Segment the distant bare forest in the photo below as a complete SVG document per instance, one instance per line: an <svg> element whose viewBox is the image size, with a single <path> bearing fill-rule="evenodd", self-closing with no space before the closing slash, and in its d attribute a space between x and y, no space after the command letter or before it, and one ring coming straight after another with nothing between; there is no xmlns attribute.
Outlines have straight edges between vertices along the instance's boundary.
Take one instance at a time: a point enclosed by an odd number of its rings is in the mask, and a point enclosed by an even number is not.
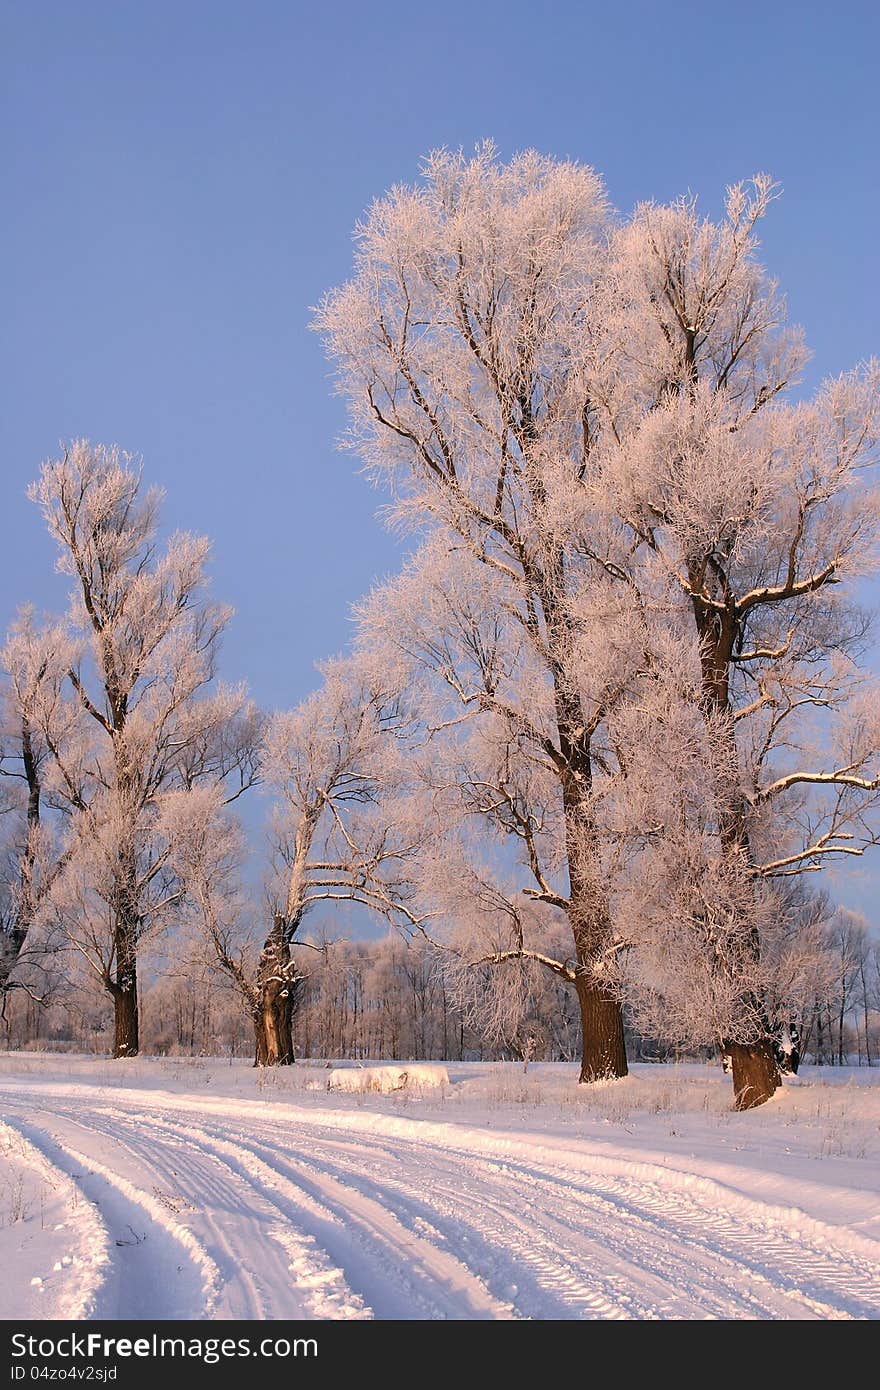
<svg viewBox="0 0 880 1390"><path fill-rule="evenodd" d="M540 975L541 988L530 999L527 1014L513 1035L502 1042L489 1042L449 997L431 948L421 940L405 943L392 937L376 941L342 942L328 948L302 983L295 1011L294 1039L298 1058L356 1059L577 1061L580 1055L579 1013L569 990ZM828 994L805 1011L798 1022L805 1059L820 1064L876 1065L880 1059L880 948L853 916L841 916L833 926L829 945L839 960L839 974ZM143 1050L149 1054L250 1056L253 1033L233 994L214 973L197 970L161 976L146 986L143 996ZM100 992L61 984L45 1005L20 993L8 999L0 1044L11 1049L107 1051L106 1014ZM634 1059L665 1060L687 1055L712 1055L711 1048L680 1052L627 1026L627 1044Z"/></svg>

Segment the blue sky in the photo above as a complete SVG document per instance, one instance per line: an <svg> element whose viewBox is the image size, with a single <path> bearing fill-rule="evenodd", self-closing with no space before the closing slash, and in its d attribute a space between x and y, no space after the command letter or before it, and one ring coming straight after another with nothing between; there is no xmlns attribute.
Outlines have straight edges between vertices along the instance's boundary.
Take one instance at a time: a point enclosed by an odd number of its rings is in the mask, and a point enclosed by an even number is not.
<svg viewBox="0 0 880 1390"><path fill-rule="evenodd" d="M856 0L835 4L547 3L448 0L431 8L401 3L306 5L275 0L128 0L2 0L0 7L0 131L3 185L0 458L0 618L5 624L22 600L60 607L64 585L52 572L52 551L23 489L60 439L83 435L143 453L148 477L167 487L167 521L213 537L215 593L238 611L225 647L224 675L246 679L268 707L292 704L314 684L313 661L344 646L350 631L348 605L398 562L395 547L373 517L378 499L335 446L344 414L331 393L319 341L308 330L309 306L350 271L352 226L367 204L395 181L413 179L427 150L494 138L505 157L526 146L586 161L603 173L618 208L691 190L717 212L725 184L766 168L785 186L763 231L766 261L787 291L792 318L804 324L814 353L805 387L878 351L879 98L876 77L880 7Z"/></svg>

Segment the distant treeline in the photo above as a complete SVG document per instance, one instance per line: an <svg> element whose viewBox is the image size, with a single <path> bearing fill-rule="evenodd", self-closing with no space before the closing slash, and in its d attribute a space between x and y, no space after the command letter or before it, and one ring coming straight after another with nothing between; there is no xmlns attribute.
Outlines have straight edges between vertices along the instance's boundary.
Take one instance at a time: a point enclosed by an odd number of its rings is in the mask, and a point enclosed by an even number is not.
<svg viewBox="0 0 880 1390"><path fill-rule="evenodd" d="M577 1061L580 1054L580 1021L576 1002L565 987L545 978L517 1035L503 1044L488 1044L448 998L443 975L427 942L386 939L339 942L313 958L296 1005L294 1029L297 1057L305 1058ZM162 974L143 991L143 1051L161 1055L228 1055L247 1058L252 1050L252 1029L222 977L195 964L176 973ZM798 1019L806 1059L821 1064L876 1065L880 1055L880 950L877 943L845 919L834 924L841 969L835 988ZM81 981L60 983L44 1004L22 992L7 1000L6 1015L0 1027L0 1045L8 1047L106 1052L107 1015L99 990L85 990ZM633 1059L671 1060L678 1056L711 1055L711 1050L679 1051L628 1028L628 1048Z"/></svg>

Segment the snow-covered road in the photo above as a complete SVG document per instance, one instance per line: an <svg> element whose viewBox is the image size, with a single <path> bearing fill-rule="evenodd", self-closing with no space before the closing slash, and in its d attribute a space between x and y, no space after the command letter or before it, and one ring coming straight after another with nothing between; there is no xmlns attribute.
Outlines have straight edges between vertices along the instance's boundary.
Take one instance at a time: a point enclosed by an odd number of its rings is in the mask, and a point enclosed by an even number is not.
<svg viewBox="0 0 880 1390"><path fill-rule="evenodd" d="M45 1261L29 1287L34 1315L115 1318L827 1318L880 1316L880 1245L846 1226L825 1224L793 1205L779 1206L743 1192L742 1174L591 1144L589 1139L505 1132L363 1108L284 1104L154 1090L108 1091L107 1087L2 1078L1 1111L19 1146L17 1159L55 1175L52 1192L65 1194L66 1216L38 1234L33 1255Z"/></svg>

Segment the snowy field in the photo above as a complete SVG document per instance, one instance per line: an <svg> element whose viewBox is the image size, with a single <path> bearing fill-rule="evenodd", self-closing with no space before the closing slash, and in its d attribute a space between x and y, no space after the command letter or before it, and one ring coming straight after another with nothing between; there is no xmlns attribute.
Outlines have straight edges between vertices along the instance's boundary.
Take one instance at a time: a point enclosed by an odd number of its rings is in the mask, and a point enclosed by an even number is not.
<svg viewBox="0 0 880 1390"><path fill-rule="evenodd" d="M758 1112L733 1113L729 1080L715 1066L637 1066L625 1081L579 1089L573 1066L450 1063L444 1072L400 1064L358 1090L328 1084L329 1070L310 1063L268 1073L219 1059L136 1060L125 1063L43 1054L0 1054L0 1312L4 1318L848 1318L876 1318L880 1308L880 1070L806 1070Z"/></svg>

